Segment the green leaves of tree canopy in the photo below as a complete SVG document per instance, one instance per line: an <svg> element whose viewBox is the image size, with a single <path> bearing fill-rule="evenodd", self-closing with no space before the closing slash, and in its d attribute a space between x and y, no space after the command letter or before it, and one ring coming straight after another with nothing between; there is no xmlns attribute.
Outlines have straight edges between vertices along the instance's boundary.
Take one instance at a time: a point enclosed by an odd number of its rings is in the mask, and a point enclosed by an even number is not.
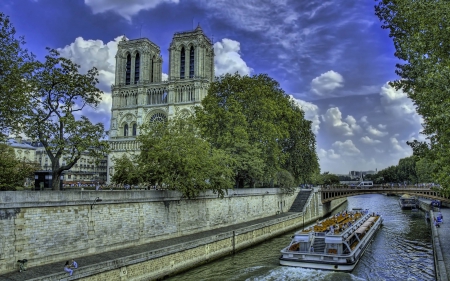
<svg viewBox="0 0 450 281"><path fill-rule="evenodd" d="M33 173L38 168L33 163L29 163L22 161L18 160L15 155L14 149L6 144L0 143L0 182L0 191L5 190L15 190L17 186L23 187L25 178L30 177L34 178Z"/></svg>
<svg viewBox="0 0 450 281"><path fill-rule="evenodd" d="M450 113L448 109L450 105L450 28L450 6L449 1L441 0L432 1L424 0L413 1L405 0L381 0L375 8L375 12L382 22L382 27L389 30L396 50L395 55L406 63L398 63L396 73L402 78L390 84L397 89L403 89L414 102L418 113L423 117L423 133L428 136L430 143L429 156L439 168L436 172L438 182L445 188L450 188Z"/></svg>
<svg viewBox="0 0 450 281"><path fill-rule="evenodd" d="M34 57L21 47L25 43L22 37L18 38L14 37L16 32L8 17L4 14L0 12L0 102L0 135L4 134L7 135L12 130L19 128L28 105L29 98L27 89L29 85L26 82L32 74L34 67Z"/></svg>
<svg viewBox="0 0 450 281"><path fill-rule="evenodd" d="M31 107L27 114L27 118L24 124L24 131L27 136L39 141L44 146L51 161L53 181L53 189L57 190L59 186L60 176L63 171L69 169L78 162L84 152L98 159L104 156L108 149L108 143L102 140L105 136L103 124L92 124L87 117L83 116L76 119L75 114L88 106L95 108L100 103L102 91L96 88L98 72L96 68L91 69L85 74L78 73L79 66L68 59L60 57L56 50L50 50L44 63L38 63L35 73L28 81L32 87L30 94L31 98Z"/></svg>
<svg viewBox="0 0 450 281"><path fill-rule="evenodd" d="M290 172L297 182L310 177L311 171L317 169L318 163L315 147L315 139L311 129L311 123L305 120L303 111L295 105L279 86L277 82L264 74L252 76L253 77L227 74L218 78L210 87L208 94L202 101L202 106L196 109L197 122L202 136L211 143L213 147L227 151L234 161L235 182L237 187L253 186L257 183L267 185L275 179L278 172L282 170Z"/></svg>
<svg viewBox="0 0 450 281"><path fill-rule="evenodd" d="M153 185L157 185L167 189L180 191L186 198L193 198L199 195L200 192L207 190L213 190L219 197L223 197L227 189L232 187L232 159L223 151L212 147L210 143L201 138L194 126L192 117L183 117L177 116L166 122L152 122L141 128L141 135L137 136L141 144L141 152L137 159L140 172L143 181Z"/></svg>
<svg viewBox="0 0 450 281"><path fill-rule="evenodd" d="M115 183L124 184L129 184L136 185L142 182L141 174L135 162L124 154L121 158L113 159L114 165L115 170L111 180Z"/></svg>

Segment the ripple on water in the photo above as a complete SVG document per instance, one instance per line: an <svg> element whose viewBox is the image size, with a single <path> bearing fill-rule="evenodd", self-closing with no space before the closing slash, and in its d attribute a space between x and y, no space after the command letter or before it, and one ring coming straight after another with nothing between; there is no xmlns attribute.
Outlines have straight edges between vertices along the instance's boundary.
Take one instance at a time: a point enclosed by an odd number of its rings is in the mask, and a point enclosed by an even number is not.
<svg viewBox="0 0 450 281"><path fill-rule="evenodd" d="M354 275L346 273L333 272L317 270L289 267L278 267L261 276L257 276L246 279L248 281L363 281L366 280Z"/></svg>

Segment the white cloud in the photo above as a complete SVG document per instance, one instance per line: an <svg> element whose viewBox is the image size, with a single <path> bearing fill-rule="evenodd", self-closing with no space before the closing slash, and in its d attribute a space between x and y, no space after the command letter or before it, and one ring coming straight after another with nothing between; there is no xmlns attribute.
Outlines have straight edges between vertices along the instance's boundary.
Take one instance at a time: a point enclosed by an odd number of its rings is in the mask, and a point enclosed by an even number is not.
<svg viewBox="0 0 450 281"><path fill-rule="evenodd" d="M346 117L345 122L342 120L342 116L341 112L338 107L333 107L328 109L326 113L322 117L322 121L329 127L336 132L345 136L350 136L354 135L354 131L358 131L361 129L359 125L358 126L355 119L353 116L349 115Z"/></svg>
<svg viewBox="0 0 450 281"><path fill-rule="evenodd" d="M339 141L334 142L332 145L340 154L348 156L354 156L360 154L361 152L354 144L352 141L353 140L347 140L343 142Z"/></svg>
<svg viewBox="0 0 450 281"><path fill-rule="evenodd" d="M373 135L377 137L382 137L387 135L388 134L387 132L383 132L375 128L371 125L366 128L367 132L368 132Z"/></svg>
<svg viewBox="0 0 450 281"><path fill-rule="evenodd" d="M363 124L367 124L368 123L367 118L369 117L365 116L362 116L360 120Z"/></svg>
<svg viewBox="0 0 450 281"><path fill-rule="evenodd" d="M319 149L318 154L319 158L322 159L333 159L331 160L339 159L340 157L340 155L335 153L336 152L332 149L327 150L321 149Z"/></svg>
<svg viewBox="0 0 450 281"><path fill-rule="evenodd" d="M381 141L372 139L370 137L366 136L365 136L361 138L361 141L366 144L376 144L381 143Z"/></svg>
<svg viewBox="0 0 450 281"><path fill-rule="evenodd" d="M80 65L79 73L85 73L94 66L99 70L99 83L98 87L103 91L102 100L97 108L86 107L76 115L85 115L89 117L91 121L95 123L100 122L105 124L105 129L109 128L111 106L112 100L110 92L111 92L111 86L115 81L115 57L117 50L117 44L121 39L121 35L112 41L105 43L100 40L86 40L81 37L76 38L74 42L62 48L58 49L62 57L67 58Z"/></svg>
<svg viewBox="0 0 450 281"><path fill-rule="evenodd" d="M162 73L162 81L167 81L168 79L168 74L164 73Z"/></svg>
<svg viewBox="0 0 450 281"><path fill-rule="evenodd" d="M312 103L308 102L298 99L294 98L291 94L290 98L291 97L305 113L305 119L312 121L312 130L316 135L320 129L319 110L318 106Z"/></svg>
<svg viewBox="0 0 450 281"><path fill-rule="evenodd" d="M378 124L377 126L378 128L383 130L386 129L387 126L382 124Z"/></svg>
<svg viewBox="0 0 450 281"><path fill-rule="evenodd" d="M85 4L92 9L94 14L103 12L112 11L125 18L130 21L132 16L138 13L142 10L148 10L153 8L162 3L173 3L178 4L180 0L126 0L128 1L120 0L85 0Z"/></svg>
<svg viewBox="0 0 450 281"><path fill-rule="evenodd" d="M404 151L403 147L399 144L398 140L394 137L393 137L389 139L391 140L390 141L393 149L397 151L402 152Z"/></svg>
<svg viewBox="0 0 450 281"><path fill-rule="evenodd" d="M99 70L99 88L106 92L106 91L110 91L110 87L115 81L115 56L117 52L117 47L118 43L121 39L121 35L112 41L105 44L100 40L86 40L81 37L76 38L74 42L69 45L67 45L63 48L58 49L62 57L67 58L80 65L80 72L85 73L94 66Z"/></svg>
<svg viewBox="0 0 450 281"><path fill-rule="evenodd" d="M383 85L380 91L381 99L381 103L386 113L396 118L403 118L410 123L413 122L421 122L421 118L416 112L415 107L411 99L408 98L406 93L401 90L396 90L387 83Z"/></svg>
<svg viewBox="0 0 450 281"><path fill-rule="evenodd" d="M318 77L314 78L311 82L311 91L317 95L323 97L329 94L336 89L339 88L343 87L343 84L344 80L341 74L338 73L332 70L322 74Z"/></svg>
<svg viewBox="0 0 450 281"><path fill-rule="evenodd" d="M245 61L241 58L240 51L240 43L237 41L225 38L220 42L216 42L214 45L215 59L215 74L219 76L223 74L228 73L235 74L233 73L237 72L242 75L249 75L253 70L252 68L248 67Z"/></svg>

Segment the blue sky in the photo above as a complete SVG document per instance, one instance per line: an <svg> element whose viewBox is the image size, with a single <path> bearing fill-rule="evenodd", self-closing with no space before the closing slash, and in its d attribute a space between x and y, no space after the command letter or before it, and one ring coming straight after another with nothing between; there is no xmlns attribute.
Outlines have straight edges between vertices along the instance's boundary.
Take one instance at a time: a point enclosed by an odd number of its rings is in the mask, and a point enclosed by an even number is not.
<svg viewBox="0 0 450 281"><path fill-rule="evenodd" d="M26 47L41 60L46 54L46 47L59 49L61 54L80 64L83 72L95 65L100 71L100 88L105 92L103 101L98 109L88 109L83 113L96 122L103 122L109 130L111 98L110 87L114 82L115 56L118 41L124 35L131 39L145 37L160 46L163 58L163 72L168 73L168 49L174 32L191 30L199 24L207 35L214 40L216 74L230 73L253 74L266 73L280 83L285 92L293 97L305 111L307 119L312 120L314 131L317 137L318 151L322 171L344 174L351 170L379 170L398 163L399 159L411 155L412 151L405 143L410 139L425 139L421 134L421 118L417 115L413 104L402 91L393 90L387 83L396 79L394 49L392 41L374 14L375 1L249 0L1 0L0 10L10 17L19 35L25 36Z"/></svg>

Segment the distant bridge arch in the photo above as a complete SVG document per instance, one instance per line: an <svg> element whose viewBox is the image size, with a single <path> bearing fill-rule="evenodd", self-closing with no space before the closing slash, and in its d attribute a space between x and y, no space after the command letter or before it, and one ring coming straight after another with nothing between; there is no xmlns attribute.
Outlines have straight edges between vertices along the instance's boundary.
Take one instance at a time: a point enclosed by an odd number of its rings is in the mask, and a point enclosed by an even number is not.
<svg viewBox="0 0 450 281"><path fill-rule="evenodd" d="M368 194L396 194L401 195L405 194L414 195L418 197L424 197L424 198L440 200L442 202L450 203L450 198L444 197L440 193L429 188L420 188L412 186L400 187L387 187L375 186L371 188L359 188L361 189L355 187L351 188L333 188L335 187L321 189L321 199L322 203L326 203L336 199L357 195Z"/></svg>

